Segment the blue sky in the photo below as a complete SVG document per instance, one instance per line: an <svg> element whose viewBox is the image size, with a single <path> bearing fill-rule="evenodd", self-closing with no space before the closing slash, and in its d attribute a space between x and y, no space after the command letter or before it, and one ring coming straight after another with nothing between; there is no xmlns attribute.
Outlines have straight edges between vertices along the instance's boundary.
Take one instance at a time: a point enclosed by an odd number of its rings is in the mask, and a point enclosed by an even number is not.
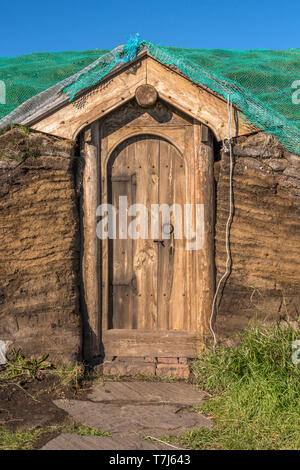
<svg viewBox="0 0 300 470"><path fill-rule="evenodd" d="M93 49L97 48L110 49L125 42L130 35L139 32L142 38L162 45L184 47L246 49L258 48L279 49L300 47L300 0L251 0L247 2L242 0L215 1L203 0L151 0L147 1L127 0L90 0L85 2L81 0L52 0L52 2L11 0L1 4L0 56L13 56L35 52Z"/></svg>

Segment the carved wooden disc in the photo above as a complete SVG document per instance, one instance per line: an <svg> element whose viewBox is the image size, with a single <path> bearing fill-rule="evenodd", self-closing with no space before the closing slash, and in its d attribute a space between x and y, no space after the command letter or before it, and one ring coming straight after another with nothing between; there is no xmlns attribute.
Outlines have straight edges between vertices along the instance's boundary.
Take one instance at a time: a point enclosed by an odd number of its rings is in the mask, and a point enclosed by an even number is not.
<svg viewBox="0 0 300 470"><path fill-rule="evenodd" d="M156 90L153 86L148 84L143 84L145 85L141 85L136 89L135 93L135 97L137 102L141 107L145 108L153 106L156 102L157 98L158 95Z"/></svg>

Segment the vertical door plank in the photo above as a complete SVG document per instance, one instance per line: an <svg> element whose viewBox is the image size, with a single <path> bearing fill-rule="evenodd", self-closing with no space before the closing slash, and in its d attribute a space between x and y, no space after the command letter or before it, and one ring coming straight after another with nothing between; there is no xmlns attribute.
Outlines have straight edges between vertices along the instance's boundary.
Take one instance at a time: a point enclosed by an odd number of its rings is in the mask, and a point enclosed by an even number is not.
<svg viewBox="0 0 300 470"><path fill-rule="evenodd" d="M137 292L134 298L134 305L133 309L134 313L137 317L137 328L142 329L157 329L157 257L158 247L150 237L150 224L148 224L148 235L147 239L138 238L134 243L134 251L133 255L134 273L136 281ZM140 138L136 138L135 147L136 190L136 202L146 206L150 216L151 204L158 204L158 170L159 148L159 140L150 136L144 136Z"/></svg>
<svg viewBox="0 0 300 470"><path fill-rule="evenodd" d="M196 302L197 297L202 294L197 291L196 279L195 278L197 259L197 250L186 249L187 265L186 269L188 306L189 312L187 316L187 330L196 330L196 321L198 314ZM188 158L188 163L187 167L189 175L188 176L187 203L192 204L192 229L194 233L196 229L195 196L196 189L195 178L195 159L194 161L195 145L193 126L186 127L185 140L185 151ZM191 242L195 242L197 240L186 240L186 245L191 246Z"/></svg>
<svg viewBox="0 0 300 470"><path fill-rule="evenodd" d="M108 241L110 246L109 255L111 260L110 277L110 307L112 311L112 324L113 328L134 328L132 319L133 297L132 281L133 277L132 254L132 240L129 238L120 238L119 213L119 196L127 196L127 205L130 206L133 202L132 197L133 193L132 188L132 172L133 172L130 147L125 145L117 154L113 155L110 180L111 182L111 198L113 206L117 209L116 228L116 239Z"/></svg>
<svg viewBox="0 0 300 470"><path fill-rule="evenodd" d="M102 338L103 336L103 332L111 327L111 317L110 319L111 312L109 308L109 268L110 262L108 255L109 240L107 239L102 241L101 246L101 268L102 274L101 278L102 298L101 306L102 305L101 313L102 321ZM102 204L108 203L108 176L109 170L107 166L107 162L109 153L108 148L108 142L106 136L106 129L104 124L99 122L101 145L100 154L100 162L101 174L99 175L101 188L101 196L100 200Z"/></svg>
<svg viewBox="0 0 300 470"><path fill-rule="evenodd" d="M164 240L164 246L159 243L158 284L158 305L159 325L160 329L183 329L184 325L186 298L186 278L185 274L186 266L186 254L184 249L183 230L181 239L175 239L175 232L171 233L169 239ZM161 140L160 145L160 175L159 198L160 204L166 204L171 207L174 204L178 204L183 212L183 208L185 200L185 188L186 186L184 160L174 146L165 141ZM170 223L175 228L175 213L171 212ZM162 226L168 222L167 217L165 220L161 219ZM181 216L181 226L183 220ZM164 238L163 233L160 238Z"/></svg>

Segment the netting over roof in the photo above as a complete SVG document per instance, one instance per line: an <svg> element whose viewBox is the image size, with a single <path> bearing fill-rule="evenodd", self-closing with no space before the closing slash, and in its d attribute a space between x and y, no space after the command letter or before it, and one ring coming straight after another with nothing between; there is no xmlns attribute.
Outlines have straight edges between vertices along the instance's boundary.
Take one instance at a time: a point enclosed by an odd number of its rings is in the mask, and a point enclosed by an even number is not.
<svg viewBox="0 0 300 470"><path fill-rule="evenodd" d="M51 103L58 94L66 93L71 101L78 91L98 83L109 72L123 62L133 60L144 47L158 60L162 63L175 66L195 83L206 86L227 99L229 94L232 102L236 104L249 121L265 131L275 134L287 149L300 155L300 103L292 99L296 91L293 87L300 78L300 49L282 50L250 50L244 51L226 50L183 49L158 46L146 41L140 41L138 35L122 48L118 48L110 52L102 50L35 54L12 58L0 58L0 78L6 85L6 104L0 104L0 129L11 123L18 123L46 104Z"/></svg>
<svg viewBox="0 0 300 470"><path fill-rule="evenodd" d="M39 53L10 58L0 58L0 79L6 84L6 104L0 105L0 117L7 115L14 109L25 101L64 79L73 75L97 59L102 55L109 51L97 50L75 52Z"/></svg>

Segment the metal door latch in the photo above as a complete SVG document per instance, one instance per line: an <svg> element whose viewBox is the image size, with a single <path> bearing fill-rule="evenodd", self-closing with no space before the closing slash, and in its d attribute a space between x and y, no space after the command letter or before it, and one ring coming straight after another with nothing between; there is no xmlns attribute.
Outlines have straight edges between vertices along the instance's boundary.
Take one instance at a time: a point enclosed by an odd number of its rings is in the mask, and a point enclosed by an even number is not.
<svg viewBox="0 0 300 470"><path fill-rule="evenodd" d="M164 248L165 244L164 240L154 240L154 243L161 243L161 244Z"/></svg>

